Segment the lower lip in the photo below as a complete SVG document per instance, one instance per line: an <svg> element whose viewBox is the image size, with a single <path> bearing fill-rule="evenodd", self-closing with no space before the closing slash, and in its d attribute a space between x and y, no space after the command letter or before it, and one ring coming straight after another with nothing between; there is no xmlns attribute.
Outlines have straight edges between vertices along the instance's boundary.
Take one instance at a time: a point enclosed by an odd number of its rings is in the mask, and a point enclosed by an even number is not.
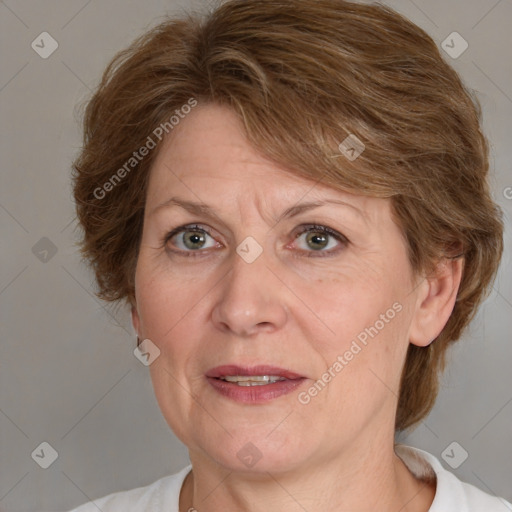
<svg viewBox="0 0 512 512"><path fill-rule="evenodd" d="M215 390L222 395L238 402L255 404L268 402L274 399L287 394L293 391L304 382L305 378L278 381L274 383L264 385L246 386L239 386L238 384L225 381L217 378L207 377L208 381Z"/></svg>

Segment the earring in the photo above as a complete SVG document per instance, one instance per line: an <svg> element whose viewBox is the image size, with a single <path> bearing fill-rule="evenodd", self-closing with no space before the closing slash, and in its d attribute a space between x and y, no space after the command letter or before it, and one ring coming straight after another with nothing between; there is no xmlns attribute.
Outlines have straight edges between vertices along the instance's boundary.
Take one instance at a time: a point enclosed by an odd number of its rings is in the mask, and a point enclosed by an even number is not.
<svg viewBox="0 0 512 512"><path fill-rule="evenodd" d="M137 348L138 348L141 342L138 336L137 337Z"/></svg>

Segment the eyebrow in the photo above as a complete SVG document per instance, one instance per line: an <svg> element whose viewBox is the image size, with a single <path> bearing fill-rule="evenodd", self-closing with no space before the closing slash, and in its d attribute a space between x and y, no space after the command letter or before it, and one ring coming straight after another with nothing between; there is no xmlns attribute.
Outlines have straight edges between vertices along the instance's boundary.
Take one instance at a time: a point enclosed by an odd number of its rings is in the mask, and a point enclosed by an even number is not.
<svg viewBox="0 0 512 512"><path fill-rule="evenodd" d="M304 212L329 204L341 205L350 207L366 224L368 218L363 211L355 206L342 200L331 199L327 199L322 201L306 202L295 205L286 210L278 217L277 222L296 216ZM180 207L192 214L205 216L221 220L212 207L202 202L189 201L176 197L171 198L156 206L150 213L151 216L161 209L176 206Z"/></svg>

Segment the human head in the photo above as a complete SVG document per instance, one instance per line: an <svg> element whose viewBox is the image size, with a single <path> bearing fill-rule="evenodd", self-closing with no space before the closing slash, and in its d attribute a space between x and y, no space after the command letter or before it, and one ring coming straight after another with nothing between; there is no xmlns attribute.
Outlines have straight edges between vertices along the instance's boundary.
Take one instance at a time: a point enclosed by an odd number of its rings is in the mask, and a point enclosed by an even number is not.
<svg viewBox="0 0 512 512"><path fill-rule="evenodd" d="M274 162L296 175L342 190L391 200L394 215L407 243L411 268L419 275L429 275L442 258L464 258L464 272L454 308L445 328L427 348L410 345L404 367L395 428L404 429L422 420L434 403L439 375L448 346L460 336L485 295L496 272L502 249L502 224L488 189L488 148L480 127L480 108L452 68L445 63L432 39L415 25L382 5L365 5L336 0L251 1L227 1L203 20L196 16L165 22L142 36L112 60L85 113L84 148L75 163L75 196L79 221L84 228L83 251L96 272L100 297L112 301L125 299L132 305L135 297L135 272L142 230L148 178L162 142L160 126L179 126L187 105L214 103L229 106L239 116L251 144ZM351 133L364 143L365 149L354 161L347 158L338 147ZM132 154L145 146L149 149L145 156Z"/></svg>

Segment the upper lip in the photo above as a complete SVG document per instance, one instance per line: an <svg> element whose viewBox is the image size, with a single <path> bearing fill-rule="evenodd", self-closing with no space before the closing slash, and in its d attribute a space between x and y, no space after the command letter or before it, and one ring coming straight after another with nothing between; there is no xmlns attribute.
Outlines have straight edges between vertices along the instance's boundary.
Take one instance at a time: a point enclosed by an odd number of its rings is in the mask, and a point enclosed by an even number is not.
<svg viewBox="0 0 512 512"><path fill-rule="evenodd" d="M267 365L248 366L230 365L221 365L223 366L218 366L207 371L206 377L219 378L227 376L277 376L289 379L295 379L304 378L303 376L285 369L279 367Z"/></svg>

